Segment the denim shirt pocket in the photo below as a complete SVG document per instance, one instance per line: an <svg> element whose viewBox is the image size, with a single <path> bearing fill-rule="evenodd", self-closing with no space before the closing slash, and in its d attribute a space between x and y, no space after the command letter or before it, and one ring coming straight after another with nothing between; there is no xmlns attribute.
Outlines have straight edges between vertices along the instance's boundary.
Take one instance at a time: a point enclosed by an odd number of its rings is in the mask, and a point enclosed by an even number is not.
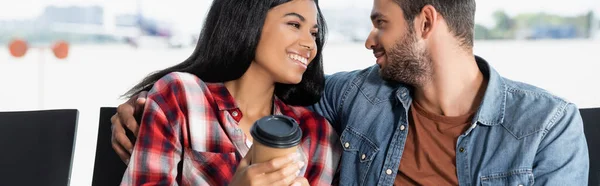
<svg viewBox="0 0 600 186"><path fill-rule="evenodd" d="M350 158L351 162L354 162L354 173L356 176L359 185L363 185L368 172L372 164L374 158L379 150L377 146L373 143L368 138L361 134L355 131L351 127L347 127L342 133L340 137L340 141L345 155L350 156L344 159Z"/></svg>
<svg viewBox="0 0 600 186"><path fill-rule="evenodd" d="M534 184L534 178L533 174L532 169L520 169L511 171L508 172L491 174L486 176L481 176L481 182L482 186L519 186L529 186Z"/></svg>

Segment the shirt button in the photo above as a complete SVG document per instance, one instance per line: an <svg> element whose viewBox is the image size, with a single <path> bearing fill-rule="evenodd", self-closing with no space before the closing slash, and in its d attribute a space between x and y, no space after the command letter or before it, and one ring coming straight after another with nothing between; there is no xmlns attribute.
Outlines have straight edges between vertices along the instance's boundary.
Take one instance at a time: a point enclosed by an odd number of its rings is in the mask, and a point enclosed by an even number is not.
<svg viewBox="0 0 600 186"><path fill-rule="evenodd" d="M344 145L345 148L349 148L350 145L347 141Z"/></svg>
<svg viewBox="0 0 600 186"><path fill-rule="evenodd" d="M518 186L523 186L523 184L519 184Z"/></svg>
<svg viewBox="0 0 600 186"><path fill-rule="evenodd" d="M237 117L239 115L237 111L233 111L232 114L232 116Z"/></svg>
<svg viewBox="0 0 600 186"><path fill-rule="evenodd" d="M459 150L461 153L465 151L465 150L462 146Z"/></svg>
<svg viewBox="0 0 600 186"><path fill-rule="evenodd" d="M391 175L392 174L392 170L391 169L387 169L386 172L386 174Z"/></svg>
<svg viewBox="0 0 600 186"><path fill-rule="evenodd" d="M402 97L406 97L407 93L402 93Z"/></svg>
<svg viewBox="0 0 600 186"><path fill-rule="evenodd" d="M364 160L366 159L366 155L364 154L362 154L361 159Z"/></svg>
<svg viewBox="0 0 600 186"><path fill-rule="evenodd" d="M404 131L406 127L404 126L406 125L401 125L400 128L401 131Z"/></svg>

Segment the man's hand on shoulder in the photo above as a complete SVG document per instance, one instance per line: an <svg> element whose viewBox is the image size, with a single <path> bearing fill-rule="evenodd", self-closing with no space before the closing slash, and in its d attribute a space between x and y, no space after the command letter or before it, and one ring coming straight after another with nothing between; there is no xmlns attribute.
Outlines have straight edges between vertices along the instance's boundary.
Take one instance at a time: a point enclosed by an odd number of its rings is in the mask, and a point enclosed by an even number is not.
<svg viewBox="0 0 600 186"><path fill-rule="evenodd" d="M128 101L118 106L116 114L112 116L111 120L112 124L112 135L111 139L112 147L122 160L127 164L128 164L133 148L134 143L128 137L125 130L130 130L136 137L139 129L139 125L135 118L136 115L142 112L145 104L148 92L144 91L139 94L132 96Z"/></svg>

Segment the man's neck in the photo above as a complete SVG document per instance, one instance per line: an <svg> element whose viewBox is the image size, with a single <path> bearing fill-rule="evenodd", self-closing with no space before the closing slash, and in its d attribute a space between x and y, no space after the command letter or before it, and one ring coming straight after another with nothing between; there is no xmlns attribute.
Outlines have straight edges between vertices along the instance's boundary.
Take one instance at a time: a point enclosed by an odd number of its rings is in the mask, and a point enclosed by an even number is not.
<svg viewBox="0 0 600 186"><path fill-rule="evenodd" d="M240 108L239 108L244 115L254 117L270 115L272 110L272 102L274 94L275 84L273 80L268 76L266 72L262 72L262 68L259 67L253 62L243 76L238 79L226 82L224 84Z"/></svg>
<svg viewBox="0 0 600 186"><path fill-rule="evenodd" d="M422 86L415 87L415 100L425 109L431 112L446 116L461 116L470 113L478 108L483 98L487 85L487 81L479 69L472 52L459 50L454 50L444 51L438 50L438 56L433 56L434 63L432 78Z"/></svg>

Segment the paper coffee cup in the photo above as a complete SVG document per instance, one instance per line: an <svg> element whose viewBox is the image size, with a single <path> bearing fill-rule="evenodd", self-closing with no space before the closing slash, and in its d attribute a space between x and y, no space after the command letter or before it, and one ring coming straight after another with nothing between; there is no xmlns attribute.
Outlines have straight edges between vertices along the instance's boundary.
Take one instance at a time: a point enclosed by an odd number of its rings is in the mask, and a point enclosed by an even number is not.
<svg viewBox="0 0 600 186"><path fill-rule="evenodd" d="M302 132L297 122L293 119L289 117L281 115L273 115L264 117L255 122L253 126L251 127L250 132L254 140L253 145L253 153L252 163L260 163L268 161L274 158L285 156L292 153L297 152L297 148L300 143L302 136Z"/></svg>

